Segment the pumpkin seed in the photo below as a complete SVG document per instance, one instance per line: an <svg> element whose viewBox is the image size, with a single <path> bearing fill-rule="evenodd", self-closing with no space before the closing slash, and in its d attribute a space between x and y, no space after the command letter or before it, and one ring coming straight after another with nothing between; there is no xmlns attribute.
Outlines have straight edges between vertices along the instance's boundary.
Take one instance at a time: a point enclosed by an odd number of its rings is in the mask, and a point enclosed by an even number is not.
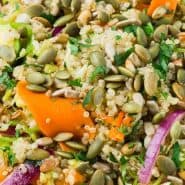
<svg viewBox="0 0 185 185"><path fill-rule="evenodd" d="M154 22L156 26L162 25L165 25L172 24L173 20L173 14L169 15L155 21L154 19Z"/></svg>
<svg viewBox="0 0 185 185"><path fill-rule="evenodd" d="M99 22L106 23L109 21L109 15L104 11L100 11L98 15L98 19L101 21Z"/></svg>
<svg viewBox="0 0 185 185"><path fill-rule="evenodd" d="M119 82L126 81L127 77L123 75L110 75L104 78L104 80L108 82Z"/></svg>
<svg viewBox="0 0 185 185"><path fill-rule="evenodd" d="M135 46L135 51L136 53L142 61L146 63L151 61L151 56L148 50L141 45L137 44Z"/></svg>
<svg viewBox="0 0 185 185"><path fill-rule="evenodd" d="M58 71L55 76L57 79L62 80L66 80L70 78L70 75L67 71L63 70L62 71Z"/></svg>
<svg viewBox="0 0 185 185"><path fill-rule="evenodd" d="M133 84L135 91L140 91L142 83L142 78L140 74L137 74L134 80L134 84Z"/></svg>
<svg viewBox="0 0 185 185"><path fill-rule="evenodd" d="M139 67L141 67L143 64L138 56L134 51L129 57L129 61L130 59L131 61L134 65L134 66Z"/></svg>
<svg viewBox="0 0 185 185"><path fill-rule="evenodd" d="M124 16L125 15L120 14L114 14L110 17L113 19L118 19L120 21L128 19Z"/></svg>
<svg viewBox="0 0 185 185"><path fill-rule="evenodd" d="M71 1L72 0L61 0L62 6L66 8L70 7Z"/></svg>
<svg viewBox="0 0 185 185"><path fill-rule="evenodd" d="M16 58L16 54L14 48L9 46L4 45L0 45L0 58L1 58L6 61L12 63Z"/></svg>
<svg viewBox="0 0 185 185"><path fill-rule="evenodd" d="M66 141L72 139L74 135L72 133L66 132L62 132L64 133L60 133L56 135L53 139L58 142L61 142Z"/></svg>
<svg viewBox="0 0 185 185"><path fill-rule="evenodd" d="M121 28L125 26L134 25L132 24L137 25L141 25L141 21L140 21L136 19L127 19L129 20L125 20L118 22L116 25L115 24L116 28Z"/></svg>
<svg viewBox="0 0 185 185"><path fill-rule="evenodd" d="M105 141L104 138L103 138L99 136L98 136L89 147L88 149L87 156L88 159L92 159L96 157L99 153L101 150L103 146Z"/></svg>
<svg viewBox="0 0 185 185"><path fill-rule="evenodd" d="M179 84L175 82L175 83L172 84L172 88L174 92L179 99L184 100L185 96L185 87L184 86Z"/></svg>
<svg viewBox="0 0 185 185"><path fill-rule="evenodd" d="M54 27L63 26L65 25L73 19L74 15L72 14L67 14L69 15L65 15L57 19L54 24Z"/></svg>
<svg viewBox="0 0 185 185"><path fill-rule="evenodd" d="M79 35L80 30L77 24L77 22L70 22L72 23L68 23L64 29L64 33L68 34L70 36L75 36Z"/></svg>
<svg viewBox="0 0 185 185"><path fill-rule="evenodd" d="M60 151L56 151L55 153L63 158L69 159L73 159L74 158L72 154L68 152Z"/></svg>
<svg viewBox="0 0 185 185"><path fill-rule="evenodd" d="M54 84L56 88L61 89L67 87L68 84L67 81L64 80L54 79Z"/></svg>
<svg viewBox="0 0 185 185"><path fill-rule="evenodd" d="M35 20L39 22L45 26L46 27L52 27L51 23L46 19L42 17L34 17L33 20Z"/></svg>
<svg viewBox="0 0 185 185"><path fill-rule="evenodd" d="M114 185L114 183L112 179L109 175L106 175L105 178L105 185Z"/></svg>
<svg viewBox="0 0 185 185"><path fill-rule="evenodd" d="M26 13L32 17L36 17L40 16L43 12L44 11L43 6L38 4L35 4L30 6L26 9Z"/></svg>
<svg viewBox="0 0 185 185"><path fill-rule="evenodd" d="M31 150L26 154L26 159L31 160L42 160L48 157L49 157L50 153L45 150L38 148Z"/></svg>
<svg viewBox="0 0 185 185"><path fill-rule="evenodd" d="M29 73L26 75L26 79L29 83L39 85L39 84L43 84L45 81L45 77L42 73L38 72L32 72L30 73Z"/></svg>
<svg viewBox="0 0 185 185"><path fill-rule="evenodd" d="M150 22L150 17L145 13L147 12L143 11L139 13L139 19L141 20L142 24L146 24L146 23Z"/></svg>
<svg viewBox="0 0 185 185"><path fill-rule="evenodd" d="M148 42L147 37L144 31L141 27L138 27L136 31L136 33L137 43L144 46L145 48L147 46Z"/></svg>
<svg viewBox="0 0 185 185"><path fill-rule="evenodd" d="M159 112L159 107L156 101L152 100L148 100L146 103L149 110L152 114L155 114Z"/></svg>
<svg viewBox="0 0 185 185"><path fill-rule="evenodd" d="M43 86L48 88L52 86L53 84L53 80L51 76L49 75L45 75L45 84L44 82Z"/></svg>
<svg viewBox="0 0 185 185"><path fill-rule="evenodd" d="M160 122L166 115L166 113L164 112L160 112L156 114L155 114L152 120L153 123L156 124Z"/></svg>
<svg viewBox="0 0 185 185"><path fill-rule="evenodd" d="M177 81L180 83L185 84L185 70L183 69L179 69L177 73Z"/></svg>
<svg viewBox="0 0 185 185"><path fill-rule="evenodd" d="M106 63L103 53L99 51L94 51L90 53L90 59L91 63L95 66L105 65Z"/></svg>
<svg viewBox="0 0 185 185"><path fill-rule="evenodd" d="M120 66L121 67L118 67L119 72L123 75L130 77L134 77L134 73L129 70L125 68Z"/></svg>
<svg viewBox="0 0 185 185"><path fill-rule="evenodd" d="M106 86L106 88L117 89L117 88L121 87L122 84L120 83L107 83Z"/></svg>
<svg viewBox="0 0 185 185"><path fill-rule="evenodd" d="M65 142L66 145L74 149L79 150L86 151L86 147L82 144L77 142L72 141L69 141Z"/></svg>
<svg viewBox="0 0 185 185"><path fill-rule="evenodd" d="M169 30L172 35L176 37L180 32L180 30L176 27L178 26L172 25L168 25Z"/></svg>
<svg viewBox="0 0 185 185"><path fill-rule="evenodd" d="M181 134L181 125L179 121L177 121L174 123L173 124L170 130L170 135L172 139L172 142L176 142L177 140L177 138L178 140Z"/></svg>
<svg viewBox="0 0 185 185"><path fill-rule="evenodd" d="M154 59L158 56L160 48L160 45L157 43L153 44L149 49L149 52L151 56L152 59Z"/></svg>
<svg viewBox="0 0 185 185"><path fill-rule="evenodd" d="M39 64L46 64L50 63L54 61L57 54L57 50L54 48L46 48L48 49L44 50L38 58L37 61Z"/></svg>
<svg viewBox="0 0 185 185"><path fill-rule="evenodd" d="M72 0L71 3L71 8L72 12L78 12L80 10L81 6L81 1L77 0Z"/></svg>
<svg viewBox="0 0 185 185"><path fill-rule="evenodd" d="M45 146L49 145L53 143L53 140L49 137L44 137L37 139L35 142L40 146Z"/></svg>
<svg viewBox="0 0 185 185"><path fill-rule="evenodd" d="M162 6L157 7L153 12L152 15L153 20L154 19L158 19L162 18L166 13L167 15L167 11L166 7Z"/></svg>
<svg viewBox="0 0 185 185"><path fill-rule="evenodd" d="M182 179L179 178L174 176L169 176L168 175L167 180L171 181L173 185L183 185L184 184Z"/></svg>
<svg viewBox="0 0 185 185"><path fill-rule="evenodd" d="M175 174L177 169L176 168L175 164L169 157L161 155L159 155L157 161L157 165L160 171L166 175L171 175Z"/></svg>
<svg viewBox="0 0 185 185"><path fill-rule="evenodd" d="M87 170L91 168L90 167L89 162L81 162L76 168L77 171L81 173L86 173Z"/></svg>
<svg viewBox="0 0 185 185"><path fill-rule="evenodd" d="M161 36L165 37L166 38L168 34L168 26L166 25L161 25L157 27L154 32L153 37L155 41L159 42L161 40Z"/></svg>
<svg viewBox="0 0 185 185"><path fill-rule="evenodd" d="M113 9L118 9L120 5L119 6L119 2L116 0L103 0L107 3L110 4L115 8Z"/></svg>
<svg viewBox="0 0 185 185"><path fill-rule="evenodd" d="M105 177L104 173L100 170L96 170L92 176L90 180L90 181L89 185L105 185Z"/></svg>
<svg viewBox="0 0 185 185"><path fill-rule="evenodd" d="M146 93L150 96L154 96L156 93L158 89L158 82L159 78L157 74L155 72L151 71L146 71L144 75L144 86Z"/></svg>
<svg viewBox="0 0 185 185"><path fill-rule="evenodd" d="M27 89L35 92L45 92L47 89L46 88L39 85L34 84L30 84L26 86Z"/></svg>
<svg viewBox="0 0 185 185"><path fill-rule="evenodd" d="M96 87L93 92L93 103L96 107L97 106L101 105L104 100L105 92L104 88L100 87Z"/></svg>
<svg viewBox="0 0 185 185"><path fill-rule="evenodd" d="M126 112L131 114L140 113L142 112L142 107L138 104L134 102L130 102L123 105L123 110Z"/></svg>
<svg viewBox="0 0 185 185"><path fill-rule="evenodd" d="M109 164L100 162L97 162L92 165L93 168L101 170L106 173L110 173L111 172L111 168L110 168Z"/></svg>

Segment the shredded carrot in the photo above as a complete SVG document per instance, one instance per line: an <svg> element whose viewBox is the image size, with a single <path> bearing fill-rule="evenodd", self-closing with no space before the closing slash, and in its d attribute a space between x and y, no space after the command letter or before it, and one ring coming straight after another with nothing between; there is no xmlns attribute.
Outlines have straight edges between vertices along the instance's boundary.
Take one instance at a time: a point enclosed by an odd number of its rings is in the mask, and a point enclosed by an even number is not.
<svg viewBox="0 0 185 185"><path fill-rule="evenodd" d="M59 145L62 151L67 152L73 152L76 151L66 145L65 143L61 142L60 141Z"/></svg>
<svg viewBox="0 0 185 185"><path fill-rule="evenodd" d="M17 84L17 92L20 97L28 108L30 112L31 112L39 127L39 128L44 135L52 137L53 136L60 132L71 132L75 134L75 136L82 136L84 130L82 129L83 125L88 125L92 126L94 125L90 117L84 117L84 114L85 110L80 102L78 104L76 99L56 98L52 98L43 93L35 93L26 89L26 84L27 83L22 81Z"/></svg>
<svg viewBox="0 0 185 185"><path fill-rule="evenodd" d="M6 156L4 156L3 152L1 152L0 157L0 182L1 182L8 176L9 172L7 171L8 167L8 164Z"/></svg>
<svg viewBox="0 0 185 185"><path fill-rule="evenodd" d="M126 126L130 127L131 125L132 120L133 122L133 118L127 115L126 115L122 122L123 125Z"/></svg>
<svg viewBox="0 0 185 185"><path fill-rule="evenodd" d="M167 7L168 8L170 8L168 9L173 11L175 10L177 6L178 0L152 0L150 5L148 9L148 15L149 15L151 16L156 8L160 6L164 6L163 5Z"/></svg>
<svg viewBox="0 0 185 185"><path fill-rule="evenodd" d="M124 139L124 134L119 131L118 128L114 128L114 127L110 129L109 134L109 138L115 141L122 142Z"/></svg>

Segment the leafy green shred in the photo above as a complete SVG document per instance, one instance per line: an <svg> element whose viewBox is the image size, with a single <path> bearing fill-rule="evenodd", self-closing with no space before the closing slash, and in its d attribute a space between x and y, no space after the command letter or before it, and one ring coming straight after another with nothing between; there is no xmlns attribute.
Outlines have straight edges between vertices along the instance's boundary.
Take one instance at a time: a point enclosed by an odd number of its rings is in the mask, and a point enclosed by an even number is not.
<svg viewBox="0 0 185 185"><path fill-rule="evenodd" d="M181 164L180 159L180 145L176 142L173 146L172 160L173 160L176 165L177 168L181 167L180 166L180 162Z"/></svg>
<svg viewBox="0 0 185 185"><path fill-rule="evenodd" d="M123 31L129 33L134 33L132 34L136 35L136 31L138 27L137 25L128 25L130 26L125 26L123 29Z"/></svg>
<svg viewBox="0 0 185 185"><path fill-rule="evenodd" d="M73 155L76 160L87 161L86 154L85 152L81 151L77 153L73 153Z"/></svg>
<svg viewBox="0 0 185 185"><path fill-rule="evenodd" d="M92 100L93 88L90 90L89 90L85 97L83 101L83 106L86 107L91 104Z"/></svg>
<svg viewBox="0 0 185 185"><path fill-rule="evenodd" d="M174 45L165 43L165 41L162 41L160 45L160 49L158 58L156 59L158 60L153 63L153 65L154 69L158 72L159 76L163 79L166 79L166 77L168 70L168 65L170 61L172 55L174 51Z"/></svg>
<svg viewBox="0 0 185 185"><path fill-rule="evenodd" d="M12 68L8 66L4 66L6 67L2 70L2 72L0 76L0 84L3 84L7 89L11 89L15 87L16 83L14 79L11 78Z"/></svg>
<svg viewBox="0 0 185 185"><path fill-rule="evenodd" d="M97 66L90 76L90 82L93 82L99 78L104 77L107 73L107 68L105 66L101 65L102 66Z"/></svg>
<svg viewBox="0 0 185 185"><path fill-rule="evenodd" d="M154 28L151 22L147 23L147 24L143 26L143 29L147 36L151 37L152 36L154 32Z"/></svg>
<svg viewBox="0 0 185 185"><path fill-rule="evenodd" d="M68 81L68 83L71 87L72 86L82 87L81 79L74 79L76 80L72 80Z"/></svg>
<svg viewBox="0 0 185 185"><path fill-rule="evenodd" d="M130 55L132 52L133 54L134 48L131 48L126 51L122 53L116 54L114 57L114 61L116 66L119 66L124 64L126 60Z"/></svg>

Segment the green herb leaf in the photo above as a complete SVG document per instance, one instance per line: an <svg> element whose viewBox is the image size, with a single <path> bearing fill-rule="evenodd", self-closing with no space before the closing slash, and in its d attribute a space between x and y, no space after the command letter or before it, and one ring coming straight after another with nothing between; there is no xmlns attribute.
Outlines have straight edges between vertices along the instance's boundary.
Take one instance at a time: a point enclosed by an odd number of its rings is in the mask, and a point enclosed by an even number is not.
<svg viewBox="0 0 185 185"><path fill-rule="evenodd" d="M153 23L148 22L150 23L147 23L147 24L143 26L143 30L145 31L146 35L151 37L152 36L154 32L154 28L152 24Z"/></svg>
<svg viewBox="0 0 185 185"><path fill-rule="evenodd" d="M107 68L104 66L97 66L90 76L90 82L93 82L99 78L104 77L107 73Z"/></svg>
<svg viewBox="0 0 185 185"><path fill-rule="evenodd" d="M138 27L137 25L130 25L125 27L124 26L123 31L129 33L134 33L132 34L136 35L136 31Z"/></svg>
<svg viewBox="0 0 185 185"><path fill-rule="evenodd" d="M87 160L86 155L86 153L81 151L77 153L75 153L73 154L76 160L86 161Z"/></svg>
<svg viewBox="0 0 185 185"><path fill-rule="evenodd" d="M42 13L41 16L42 17L48 20L49 22L53 24L56 20L56 17L50 14Z"/></svg>
<svg viewBox="0 0 185 185"><path fill-rule="evenodd" d="M110 153L109 157L110 161L117 163L118 162L112 153Z"/></svg>
<svg viewBox="0 0 185 185"><path fill-rule="evenodd" d="M181 164L180 159L180 145L176 142L173 147L172 159L176 165L177 168L181 167L180 166L180 162Z"/></svg>
<svg viewBox="0 0 185 185"><path fill-rule="evenodd" d="M16 83L14 79L11 78L12 68L11 68L7 66L5 66L5 67L2 71L1 75L0 76L0 84L3 84L7 89L11 89L14 88Z"/></svg>
<svg viewBox="0 0 185 185"><path fill-rule="evenodd" d="M134 48L131 48L129 49L123 53L117 54L114 56L114 61L116 66L119 66L124 64L126 60L134 50Z"/></svg>
<svg viewBox="0 0 185 185"><path fill-rule="evenodd" d="M72 80L68 81L68 84L71 86L75 86L82 87L81 80L79 79L74 79L76 80Z"/></svg>
<svg viewBox="0 0 185 185"><path fill-rule="evenodd" d="M91 104L92 100L92 96L93 90L94 89L89 90L85 97L83 101L83 106L85 107Z"/></svg>
<svg viewBox="0 0 185 185"><path fill-rule="evenodd" d="M122 39L121 35L116 35L115 38L117 40L121 40Z"/></svg>

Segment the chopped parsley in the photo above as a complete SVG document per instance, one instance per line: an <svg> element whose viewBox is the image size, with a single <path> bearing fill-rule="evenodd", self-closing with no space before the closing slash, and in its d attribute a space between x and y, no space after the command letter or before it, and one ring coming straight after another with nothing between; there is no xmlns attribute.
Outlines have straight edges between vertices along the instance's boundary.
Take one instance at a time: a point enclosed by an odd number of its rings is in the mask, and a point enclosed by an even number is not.
<svg viewBox="0 0 185 185"><path fill-rule="evenodd" d="M68 83L71 87L72 86L82 87L81 80L82 79L74 79L76 80L72 80L68 81Z"/></svg>
<svg viewBox="0 0 185 185"><path fill-rule="evenodd" d="M116 35L115 38L117 40L121 40L122 39L121 35Z"/></svg>
<svg viewBox="0 0 185 185"><path fill-rule="evenodd" d="M122 53L116 54L114 57L114 61L116 66L119 66L124 64L126 60L130 55L132 52L133 54L134 48L131 48L126 51Z"/></svg>
<svg viewBox="0 0 185 185"><path fill-rule="evenodd" d="M181 167L180 166L180 162L181 164L180 159L180 145L176 142L173 146L172 160L173 160L176 165L177 168Z"/></svg>
<svg viewBox="0 0 185 185"><path fill-rule="evenodd" d="M152 36L154 32L154 28L151 22L147 23L147 24L143 26L143 29L146 34L146 35L151 37Z"/></svg>
<svg viewBox="0 0 185 185"><path fill-rule="evenodd" d="M7 89L11 89L15 87L16 83L14 79L11 78L12 68L8 66L4 66L6 67L2 70L2 72L0 76L0 84L3 84Z"/></svg>
<svg viewBox="0 0 185 185"><path fill-rule="evenodd" d="M136 35L136 31L138 27L137 25L128 25L130 26L125 26L123 29L123 31L129 33L134 33L132 34Z"/></svg>
<svg viewBox="0 0 185 185"><path fill-rule="evenodd" d="M97 66L90 76L90 82L94 82L96 80L101 77L104 77L107 73L107 68L104 66Z"/></svg>
<svg viewBox="0 0 185 185"><path fill-rule="evenodd" d="M92 89L90 90L89 90L85 97L83 101L83 106L86 107L91 104L92 100L93 89Z"/></svg>

